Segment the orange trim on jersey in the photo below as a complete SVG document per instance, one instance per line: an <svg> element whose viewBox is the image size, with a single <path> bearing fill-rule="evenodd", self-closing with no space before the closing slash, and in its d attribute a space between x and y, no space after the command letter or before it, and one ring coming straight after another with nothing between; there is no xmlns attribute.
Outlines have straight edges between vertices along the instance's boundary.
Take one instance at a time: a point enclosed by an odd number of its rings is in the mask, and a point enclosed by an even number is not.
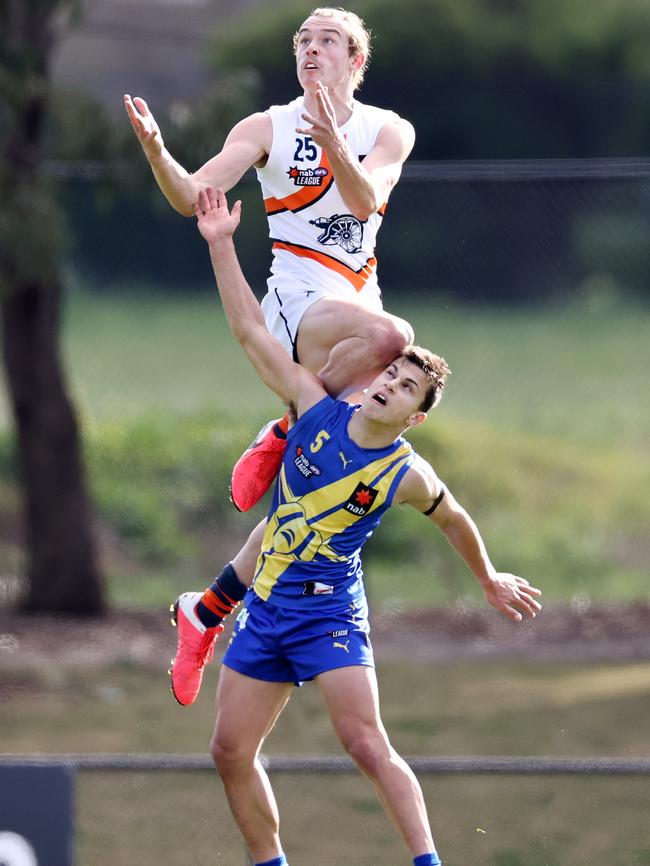
<svg viewBox="0 0 650 866"><path fill-rule="evenodd" d="M375 257L368 259L365 265L356 271L338 260L325 254L312 249L291 244L286 242L277 241L272 244L272 249L282 249L300 257L308 258L317 262L325 267L338 273L347 279L358 293L362 290L369 279L375 272L377 261Z"/></svg>
<svg viewBox="0 0 650 866"><path fill-rule="evenodd" d="M264 205L267 215L271 215L289 210L296 211L312 204L320 198L327 192L334 182L334 178L332 170L324 150L318 167L327 169L328 173L327 178L323 184L318 186L305 186L281 199L270 197L264 200Z"/></svg>
<svg viewBox="0 0 650 866"><path fill-rule="evenodd" d="M377 212L380 216L384 217L387 207L388 202L384 202L378 210Z"/></svg>

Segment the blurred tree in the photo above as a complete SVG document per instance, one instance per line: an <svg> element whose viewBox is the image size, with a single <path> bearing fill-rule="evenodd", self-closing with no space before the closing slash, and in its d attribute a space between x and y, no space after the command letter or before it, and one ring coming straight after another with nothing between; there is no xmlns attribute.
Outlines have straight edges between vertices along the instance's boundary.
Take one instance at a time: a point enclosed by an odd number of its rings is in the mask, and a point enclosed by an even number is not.
<svg viewBox="0 0 650 866"><path fill-rule="evenodd" d="M650 113L647 108L650 85L650 4L645 0L598 3L589 0L420 0L357 0L353 7L373 31L374 54L359 98L370 103L394 108L414 123L418 134L413 159L494 159L632 156L646 154L650 148ZM298 91L291 51L291 35L313 5L305 0L266 5L252 15L220 29L212 49L213 64L220 69L255 68L261 75L260 107L294 98Z"/></svg>
<svg viewBox="0 0 650 866"><path fill-rule="evenodd" d="M650 4L645 0L598 3L589 0L404 0L357 0L353 8L373 31L373 54L359 99L396 110L413 122L417 133L412 160L496 160L633 157L650 154ZM648 259L640 240L646 227L639 210L625 225L629 239L622 249L623 230L590 211L599 207L596 187L557 179L527 185L480 182L409 184L404 178L391 196L390 209L400 211L399 219L392 219L379 239L380 278L385 286L400 285L479 302L532 302L561 297L591 275L597 260L587 261L588 238L612 225L610 257L598 257L605 274L627 292L647 299ZM306 0L288 0L259 9L253 15L220 29L211 48L212 64L220 70L257 69L261 84L257 109L294 98L299 92L291 49L293 32L313 6ZM634 194L648 197L639 181Z"/></svg>
<svg viewBox="0 0 650 866"><path fill-rule="evenodd" d="M42 149L49 106L49 60L57 29L66 25L78 7L74 0L1 0L0 7L0 145L3 154L0 169L0 303L3 360L14 418L25 502L28 593L24 604L29 611L98 615L105 611L103 583L98 566L77 421L67 390L59 346L62 287L59 270L62 241L61 219L43 171Z"/></svg>
<svg viewBox="0 0 650 866"><path fill-rule="evenodd" d="M212 274L193 220L182 217L172 210L160 192L122 106L121 93L112 112L82 91L52 90L43 147L48 172L61 178L56 197L65 214L67 231L66 260L68 278L76 272L85 287L133 290L133 285L175 290L179 285L212 287ZM232 126L254 109L259 77L249 69L216 75L196 101L176 101L156 115L170 153L191 172L218 152ZM258 263L258 246L252 260ZM260 262L262 280L267 276ZM265 219L262 240L267 233Z"/></svg>

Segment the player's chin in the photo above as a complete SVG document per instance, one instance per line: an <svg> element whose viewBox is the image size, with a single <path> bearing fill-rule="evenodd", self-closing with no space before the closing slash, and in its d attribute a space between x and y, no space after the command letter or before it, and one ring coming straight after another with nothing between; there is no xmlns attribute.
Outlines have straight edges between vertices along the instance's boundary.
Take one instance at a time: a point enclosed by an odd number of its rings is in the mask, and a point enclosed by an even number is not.
<svg viewBox="0 0 650 866"><path fill-rule="evenodd" d="M304 71L300 77L300 82L305 90L316 91L319 84L323 83L320 73L306 73Z"/></svg>

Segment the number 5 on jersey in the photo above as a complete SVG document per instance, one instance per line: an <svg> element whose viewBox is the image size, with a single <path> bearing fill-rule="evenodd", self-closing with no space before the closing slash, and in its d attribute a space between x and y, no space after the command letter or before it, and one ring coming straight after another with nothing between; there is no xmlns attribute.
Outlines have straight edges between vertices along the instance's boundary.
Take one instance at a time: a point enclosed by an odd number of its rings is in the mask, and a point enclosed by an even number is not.
<svg viewBox="0 0 650 866"><path fill-rule="evenodd" d="M318 452L326 441L330 438L329 434L324 430L320 430L317 434L314 441L309 446L311 452L314 453Z"/></svg>

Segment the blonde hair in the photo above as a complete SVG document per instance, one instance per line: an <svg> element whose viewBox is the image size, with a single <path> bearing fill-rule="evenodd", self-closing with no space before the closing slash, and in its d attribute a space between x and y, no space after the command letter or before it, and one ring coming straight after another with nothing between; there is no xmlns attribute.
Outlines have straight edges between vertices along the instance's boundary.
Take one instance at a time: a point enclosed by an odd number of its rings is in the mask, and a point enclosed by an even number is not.
<svg viewBox="0 0 650 866"><path fill-rule="evenodd" d="M348 37L349 57L355 57L360 53L364 55L363 65L354 73L353 84L355 89L361 86L371 55L371 32L366 26L364 22L356 13L348 11L340 7L321 7L313 9L307 18L319 17L332 19L342 27ZM294 34L293 41L294 52L296 54L300 29Z"/></svg>

